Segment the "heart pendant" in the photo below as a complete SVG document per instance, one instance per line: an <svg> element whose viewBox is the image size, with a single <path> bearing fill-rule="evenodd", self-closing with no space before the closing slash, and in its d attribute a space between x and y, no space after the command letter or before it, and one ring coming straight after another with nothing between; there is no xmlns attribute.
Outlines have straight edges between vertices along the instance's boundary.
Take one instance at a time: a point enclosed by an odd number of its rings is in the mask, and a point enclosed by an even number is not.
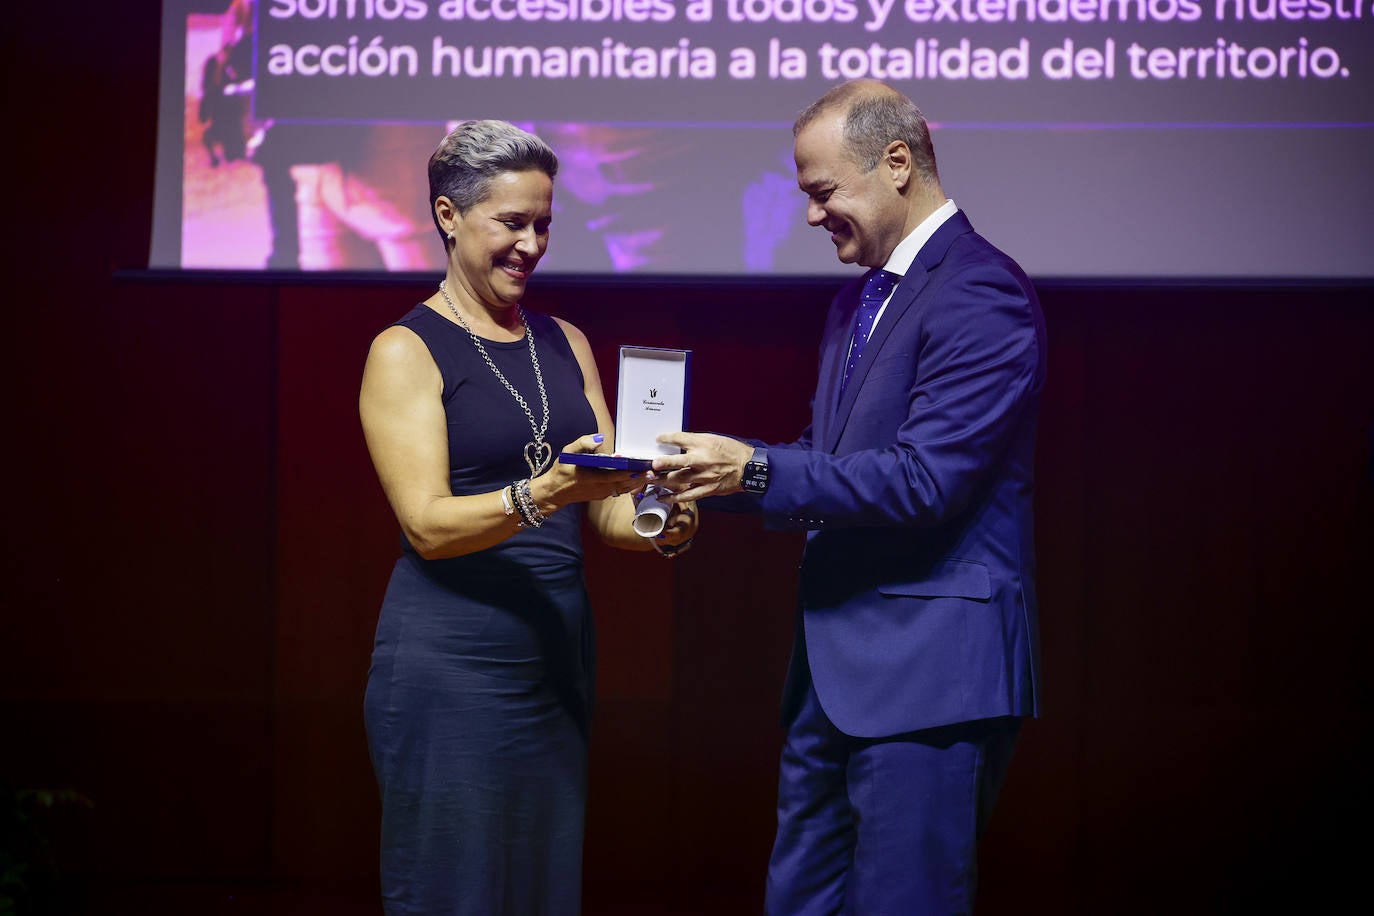
<svg viewBox="0 0 1374 916"><path fill-rule="evenodd" d="M530 441L524 448L524 458L530 470L531 477L536 477L548 467L552 458L552 448L548 443Z"/></svg>

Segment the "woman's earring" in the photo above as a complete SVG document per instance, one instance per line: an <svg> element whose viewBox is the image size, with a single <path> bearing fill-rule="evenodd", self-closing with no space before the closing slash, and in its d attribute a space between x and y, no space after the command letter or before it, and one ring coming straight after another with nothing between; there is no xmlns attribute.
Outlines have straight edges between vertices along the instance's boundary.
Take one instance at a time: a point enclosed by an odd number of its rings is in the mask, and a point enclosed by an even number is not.
<svg viewBox="0 0 1374 916"><path fill-rule="evenodd" d="M447 236L448 240L453 240L454 238L454 232L451 230L447 232Z"/></svg>

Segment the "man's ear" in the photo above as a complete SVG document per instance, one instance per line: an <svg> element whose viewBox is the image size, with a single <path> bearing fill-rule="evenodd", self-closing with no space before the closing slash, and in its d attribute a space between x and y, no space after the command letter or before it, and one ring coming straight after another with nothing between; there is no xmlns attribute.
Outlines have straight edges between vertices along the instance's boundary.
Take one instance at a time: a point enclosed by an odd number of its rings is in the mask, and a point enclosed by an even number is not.
<svg viewBox="0 0 1374 916"><path fill-rule="evenodd" d="M882 162L883 166L889 169L893 184L899 192L905 191L911 180L912 156L910 149L904 141L896 140L889 144L884 152Z"/></svg>

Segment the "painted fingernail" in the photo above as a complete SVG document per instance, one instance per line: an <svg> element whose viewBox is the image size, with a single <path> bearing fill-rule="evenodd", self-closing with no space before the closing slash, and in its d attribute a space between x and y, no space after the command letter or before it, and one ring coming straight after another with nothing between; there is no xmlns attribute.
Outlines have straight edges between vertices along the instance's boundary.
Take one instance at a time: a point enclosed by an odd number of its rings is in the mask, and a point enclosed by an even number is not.
<svg viewBox="0 0 1374 916"><path fill-rule="evenodd" d="M597 443L602 443L606 437L602 434L597 434L593 436L593 441Z"/></svg>

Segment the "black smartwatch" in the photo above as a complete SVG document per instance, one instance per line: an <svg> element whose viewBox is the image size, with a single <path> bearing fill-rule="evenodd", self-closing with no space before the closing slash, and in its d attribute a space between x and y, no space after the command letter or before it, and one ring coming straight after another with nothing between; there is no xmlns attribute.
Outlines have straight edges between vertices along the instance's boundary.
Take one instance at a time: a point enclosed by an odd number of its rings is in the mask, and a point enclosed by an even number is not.
<svg viewBox="0 0 1374 916"><path fill-rule="evenodd" d="M747 492L762 494L767 490L769 482L769 467L765 448L755 447L751 457L745 464L741 481L743 489Z"/></svg>

